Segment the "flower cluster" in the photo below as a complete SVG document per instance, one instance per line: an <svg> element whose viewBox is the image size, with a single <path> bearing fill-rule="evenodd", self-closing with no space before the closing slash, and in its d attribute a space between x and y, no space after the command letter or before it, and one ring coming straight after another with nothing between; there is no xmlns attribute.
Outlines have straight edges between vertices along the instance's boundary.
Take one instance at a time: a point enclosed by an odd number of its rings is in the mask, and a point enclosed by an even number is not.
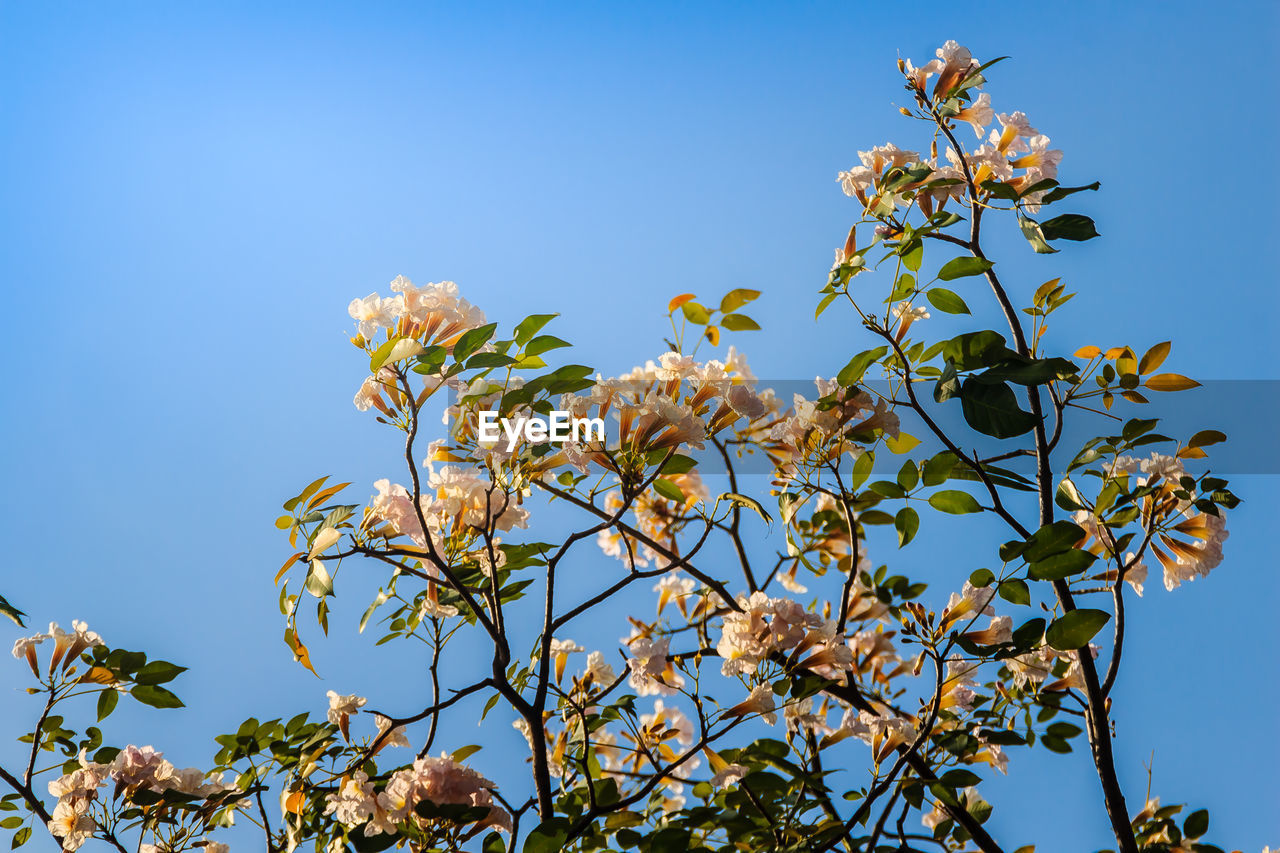
<svg viewBox="0 0 1280 853"><path fill-rule="evenodd" d="M775 655L789 656L792 661L800 661L800 655L810 653L800 664L806 668L821 672L836 672L849 669L853 660L853 651L838 638L836 622L807 611L800 603L784 598L770 598L766 593L759 591L737 601L742 610L726 614L716 649L723 661L722 674L733 676L747 676L755 674L760 665Z"/></svg>
<svg viewBox="0 0 1280 853"><path fill-rule="evenodd" d="M62 838L65 850L75 850L99 828L89 811L98 797L98 789L109 781L116 782L118 792L128 797L139 791L158 793L172 791L192 797L205 798L236 789L237 785L224 782L221 776L215 777L197 768L177 768L152 747L129 745L119 752L109 764L101 764L88 760L82 751L79 760L79 768L48 783L48 791L58 799L48 827L51 833Z"/></svg>
<svg viewBox="0 0 1280 853"><path fill-rule="evenodd" d="M15 658L26 659L34 674L40 676L36 650L45 640L53 640L54 648L48 666L48 671L51 675L61 662L64 670L70 667L82 652L103 644L102 638L95 632L90 630L84 621L73 620L71 631L65 631L56 623L50 623L48 633L41 633L18 639L13 646L12 653Z"/></svg>
<svg viewBox="0 0 1280 853"><path fill-rule="evenodd" d="M400 825L411 824L426 830L439 820L448 826L452 821L422 815L417 807L424 803L438 806L461 805L483 810L484 814L475 820L468 820L468 835L490 826L507 831L511 830L511 815L493 802L493 783L477 772L459 763L445 752L439 757L425 757L414 762L411 766L394 771L381 791L375 791L375 785L363 771L356 771L343 779L337 791L326 796L326 815L332 814L339 823L348 828L363 826L363 835L396 834Z"/></svg>

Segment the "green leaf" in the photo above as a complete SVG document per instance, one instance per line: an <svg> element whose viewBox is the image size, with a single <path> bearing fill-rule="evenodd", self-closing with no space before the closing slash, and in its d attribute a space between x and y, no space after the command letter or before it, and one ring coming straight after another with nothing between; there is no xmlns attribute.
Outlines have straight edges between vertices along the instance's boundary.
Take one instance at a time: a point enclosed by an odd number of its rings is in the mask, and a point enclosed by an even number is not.
<svg viewBox="0 0 1280 853"><path fill-rule="evenodd" d="M1023 651L1031 649L1039 642L1045 631L1045 620L1041 618L1034 618L1015 629L1012 634L1012 642L1016 649Z"/></svg>
<svg viewBox="0 0 1280 853"><path fill-rule="evenodd" d="M1077 187L1057 187L1047 193L1042 199L1042 203L1047 204L1052 203L1075 193L1083 191L1094 191L1098 190L1101 183L1096 181L1088 185Z"/></svg>
<svg viewBox="0 0 1280 853"><path fill-rule="evenodd" d="M751 318L742 314L730 313L732 314L725 314L721 319L721 324L725 328L731 331L736 331L759 330L761 327Z"/></svg>
<svg viewBox="0 0 1280 853"><path fill-rule="evenodd" d="M486 369L504 367L516 363L517 359L504 353L494 352L482 352L474 355L466 362L466 369Z"/></svg>
<svg viewBox="0 0 1280 853"><path fill-rule="evenodd" d="M1011 579L1002 582L997 589L1000 597L1016 605L1030 605L1029 587L1026 582L1019 579Z"/></svg>
<svg viewBox="0 0 1280 853"><path fill-rule="evenodd" d="M676 502L682 504L686 501L686 497L682 490L671 481L660 477L653 482L654 490L663 497Z"/></svg>
<svg viewBox="0 0 1280 853"><path fill-rule="evenodd" d="M815 310L815 320L817 320L831 303L837 298L838 294L834 293L830 293L822 298Z"/></svg>
<svg viewBox="0 0 1280 853"><path fill-rule="evenodd" d="M432 345L417 357L416 361L417 365L412 369L421 375L434 375L440 372L448 353L443 346Z"/></svg>
<svg viewBox="0 0 1280 853"><path fill-rule="evenodd" d="M990 366L1006 360L1014 352L1008 349L1005 338L994 331L985 330L960 335L945 342L942 349L943 356L955 362L957 370L967 371Z"/></svg>
<svg viewBox="0 0 1280 853"><path fill-rule="evenodd" d="M961 788L976 785L982 781L981 777L971 771L961 768L957 768L948 771L940 777L940 781L945 785L952 788Z"/></svg>
<svg viewBox="0 0 1280 853"><path fill-rule="evenodd" d="M422 354L425 350L422 344L416 340L409 338L393 338L376 349L370 360L370 371L376 374L385 364L398 362Z"/></svg>
<svg viewBox="0 0 1280 853"><path fill-rule="evenodd" d="M183 667L164 661L152 661L145 666L134 676L134 681L138 684L149 685L162 684L172 680L183 672L187 671L187 667Z"/></svg>
<svg viewBox="0 0 1280 853"><path fill-rule="evenodd" d="M154 685L140 685L130 689L130 694L138 701L150 706L158 708L177 708L184 707L184 703L174 694L165 688Z"/></svg>
<svg viewBox="0 0 1280 853"><path fill-rule="evenodd" d="M918 272L922 264L923 250L922 245L917 245L903 256L903 265L909 270L913 272Z"/></svg>
<svg viewBox="0 0 1280 853"><path fill-rule="evenodd" d="M332 594L333 588L333 581L327 569L320 560L313 560L311 566L304 583L304 589L314 597L319 598Z"/></svg>
<svg viewBox="0 0 1280 853"><path fill-rule="evenodd" d="M925 462L923 468L922 481L925 486L936 486L941 484L949 478L956 465L957 457L949 451L942 451Z"/></svg>
<svg viewBox="0 0 1280 853"><path fill-rule="evenodd" d="M1096 559L1094 555L1086 551L1078 550L1071 550L1053 555L1031 563L1028 572L1031 578L1037 580L1060 580L1082 572L1094 563Z"/></svg>
<svg viewBox="0 0 1280 853"><path fill-rule="evenodd" d="M1084 648L1110 619L1111 615L1104 611L1093 609L1078 609L1065 614L1050 625L1046 633L1046 641L1057 650L1066 651Z"/></svg>
<svg viewBox="0 0 1280 853"><path fill-rule="evenodd" d="M959 395L961 383L958 377L956 365L953 360L947 359L945 366L935 385L933 395L936 402L941 403Z"/></svg>
<svg viewBox="0 0 1280 853"><path fill-rule="evenodd" d="M1075 241L1085 241L1099 236L1092 218L1078 214L1064 214L1041 223L1039 227L1047 240L1064 239Z"/></svg>
<svg viewBox="0 0 1280 853"><path fill-rule="evenodd" d="M772 517L757 500L748 496L737 493L728 492L720 495L717 501L722 500L728 500L738 505L743 506L753 510L768 524L772 524Z"/></svg>
<svg viewBox="0 0 1280 853"><path fill-rule="evenodd" d="M1209 812L1203 808L1190 814L1186 819L1183 826L1183 835L1190 839L1196 839L1205 835L1208 831L1210 819Z"/></svg>
<svg viewBox="0 0 1280 853"><path fill-rule="evenodd" d="M529 833L523 847L524 853L560 853L566 842L570 825L566 818L553 817L545 820L537 827Z"/></svg>
<svg viewBox="0 0 1280 853"><path fill-rule="evenodd" d="M888 353L888 346L881 346L874 349L864 351L854 356L845 367L840 370L836 378L838 383L847 387L855 384L860 381L868 368Z"/></svg>
<svg viewBox="0 0 1280 853"><path fill-rule="evenodd" d="M1035 252L1045 254L1056 253L1058 250L1049 245L1040 225L1033 219L1024 215L1018 210L1018 219L1020 230Z"/></svg>
<svg viewBox="0 0 1280 853"><path fill-rule="evenodd" d="M928 300L936 309L949 314L971 314L970 310L962 298L950 290L943 288L931 288L926 295Z"/></svg>
<svg viewBox="0 0 1280 853"><path fill-rule="evenodd" d="M551 335L539 335L531 340L524 348L525 357L541 355L543 353L558 348L571 346L568 342Z"/></svg>
<svg viewBox="0 0 1280 853"><path fill-rule="evenodd" d="M1020 553L1029 563L1041 560L1049 556L1070 550L1086 536L1086 530L1071 521L1060 520L1040 527L1027 541L1026 547Z"/></svg>
<svg viewBox="0 0 1280 853"><path fill-rule="evenodd" d="M710 319L709 311L701 304L691 301L683 303L680 307L684 316L688 321L697 325L706 325Z"/></svg>
<svg viewBox="0 0 1280 853"><path fill-rule="evenodd" d="M991 570L986 568L982 568L972 572L969 578L969 583L973 586L979 588L985 588L995 581L995 577Z"/></svg>
<svg viewBox="0 0 1280 853"><path fill-rule="evenodd" d="M15 833L11 842L11 849L16 849L22 846L29 840L32 831L30 827L24 827Z"/></svg>
<svg viewBox="0 0 1280 853"><path fill-rule="evenodd" d="M1014 356L994 365L979 376L985 381L1009 381L1026 386L1045 384L1057 379L1064 379L1078 373L1078 366L1063 358L1030 359L1019 356Z"/></svg>
<svg viewBox="0 0 1280 853"><path fill-rule="evenodd" d="M929 497L928 501L931 506L943 512L954 514L963 514L981 512L981 506L973 496L966 492L958 490L944 490L935 493Z"/></svg>
<svg viewBox="0 0 1280 853"><path fill-rule="evenodd" d="M741 288L737 288L728 292L722 299L720 305L720 311L724 314L728 315L749 302L753 301L760 296L760 291L756 290Z"/></svg>
<svg viewBox="0 0 1280 853"><path fill-rule="evenodd" d="M903 547L913 539L919 529L919 516L915 509L908 507L904 507L897 512L894 518L894 525L898 534L899 546Z"/></svg>
<svg viewBox="0 0 1280 853"><path fill-rule="evenodd" d="M536 333L559 314L540 314L528 316L515 327L514 334L514 340L519 345L523 345L530 341Z"/></svg>
<svg viewBox="0 0 1280 853"><path fill-rule="evenodd" d="M461 362L476 352L491 339L497 328L497 323L491 323L468 331L459 337L453 346L452 353L455 360Z"/></svg>
<svg viewBox="0 0 1280 853"><path fill-rule="evenodd" d="M969 256L962 256L953 259L944 264L937 276L939 280L949 281L964 277L979 275L992 268L994 264L990 260Z"/></svg>
<svg viewBox="0 0 1280 853"><path fill-rule="evenodd" d="M966 421L976 431L1002 439L1012 438L1032 430L1038 422L1035 416L1021 409L1011 388L1004 383L990 384L971 377L963 382L960 393L963 415Z"/></svg>
<svg viewBox="0 0 1280 853"><path fill-rule="evenodd" d="M23 618L26 614L15 607L11 604L2 596L0 596L0 613L7 617L21 627L25 627L25 623L23 622Z"/></svg>
<svg viewBox="0 0 1280 853"><path fill-rule="evenodd" d="M97 701L97 720L102 721L113 712L119 700L119 692L113 688L107 688L101 692Z"/></svg>

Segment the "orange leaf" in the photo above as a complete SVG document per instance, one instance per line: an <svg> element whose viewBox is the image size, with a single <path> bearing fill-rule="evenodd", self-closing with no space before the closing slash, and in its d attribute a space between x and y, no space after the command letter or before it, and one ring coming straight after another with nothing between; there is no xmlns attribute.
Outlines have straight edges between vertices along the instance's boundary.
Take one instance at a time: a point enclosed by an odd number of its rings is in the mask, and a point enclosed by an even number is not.
<svg viewBox="0 0 1280 853"><path fill-rule="evenodd" d="M1171 373L1163 373L1149 377L1144 384L1149 390L1161 392L1171 392L1185 390L1201 386L1198 382L1182 375Z"/></svg>
<svg viewBox="0 0 1280 853"><path fill-rule="evenodd" d="M305 802L305 797L303 791L294 791L287 796L284 803L284 807L287 812L298 815L302 814L302 808Z"/></svg>
<svg viewBox="0 0 1280 853"><path fill-rule="evenodd" d="M686 293L674 297L669 303L668 312L672 313L684 303L696 298L696 295L691 293Z"/></svg>
<svg viewBox="0 0 1280 853"><path fill-rule="evenodd" d="M295 561L296 562L302 556L301 552L292 555L284 564L275 576L274 583L278 584L281 579Z"/></svg>
<svg viewBox="0 0 1280 853"><path fill-rule="evenodd" d="M286 642L290 647L293 652L295 659L315 675L319 677L310 660L308 648L301 641L298 637L296 630L291 628L286 630L285 635Z"/></svg>
<svg viewBox="0 0 1280 853"><path fill-rule="evenodd" d="M1171 342L1166 341L1155 345L1148 350L1141 360L1138 373L1142 374L1147 374L1157 369L1164 361L1171 349Z"/></svg>
<svg viewBox="0 0 1280 853"><path fill-rule="evenodd" d="M1128 347L1112 347L1106 351L1104 355L1106 359L1113 360L1122 356L1126 351Z"/></svg>
<svg viewBox="0 0 1280 853"><path fill-rule="evenodd" d="M1073 355L1078 358L1083 358L1092 359L1097 357L1103 353L1099 347L1090 345L1090 346L1081 347Z"/></svg>
<svg viewBox="0 0 1280 853"><path fill-rule="evenodd" d="M315 495L310 502L307 508L311 510L349 485L351 483L343 483L338 485L329 487L322 490Z"/></svg>

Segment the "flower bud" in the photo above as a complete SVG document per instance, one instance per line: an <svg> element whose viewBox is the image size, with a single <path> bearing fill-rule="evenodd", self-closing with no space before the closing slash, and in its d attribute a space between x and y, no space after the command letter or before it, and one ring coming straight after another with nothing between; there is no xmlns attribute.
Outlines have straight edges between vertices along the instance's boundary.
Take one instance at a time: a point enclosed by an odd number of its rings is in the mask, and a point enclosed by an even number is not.
<svg viewBox="0 0 1280 853"><path fill-rule="evenodd" d="M897 61L897 67L900 73L905 73L905 62L900 56Z"/></svg>
<svg viewBox="0 0 1280 853"><path fill-rule="evenodd" d="M911 111L905 107L901 107L899 110L901 114L908 117L912 115Z"/></svg>

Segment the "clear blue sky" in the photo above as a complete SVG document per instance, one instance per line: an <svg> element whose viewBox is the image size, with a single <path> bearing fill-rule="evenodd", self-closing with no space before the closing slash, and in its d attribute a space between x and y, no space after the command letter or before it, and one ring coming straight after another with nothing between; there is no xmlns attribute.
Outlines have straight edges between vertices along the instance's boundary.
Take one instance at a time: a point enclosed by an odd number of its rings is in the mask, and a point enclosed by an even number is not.
<svg viewBox="0 0 1280 853"><path fill-rule="evenodd" d="M281 502L321 472L355 481L354 495L395 469L396 438L350 406L363 365L348 343L347 302L403 274L422 281L447 278L504 324L536 311L562 311L557 332L579 344L575 359L614 372L660 354L666 299L687 289L710 296L739 285L765 291L754 312L768 330L739 340L761 377L831 375L859 342L834 316L814 326L815 293L855 212L833 179L862 149L892 139L909 148L914 127L896 114L898 54L922 60L953 37L984 58L1011 54L989 86L998 110L1022 109L1066 154L1061 173L1068 184L1102 180L1103 192L1081 203L1105 236L1052 258L1025 258L1027 280L1062 275L1081 293L1052 331L1062 345L1175 342L1172 366L1205 379L1276 379L1275 83L1276 3L876 4L526 4L522 6L276 3L4 3L0 5L0 283L13 320L0 343L7 368L0 462L8 543L0 589L39 622L85 618L113 644L143 649L193 668L177 685L190 711L119 713L107 737L153 743L183 764L208 763L214 735L248 716L323 710L325 689L369 693L391 711L417 707L424 693L385 649L315 642L319 683L284 652L272 576L288 550L272 523ZM1225 564L1208 579L1167 594L1154 582L1137 611L1116 700L1120 773L1137 805L1153 751L1155 792L1212 809L1218 843L1250 850L1278 844L1276 612L1280 597L1273 540L1276 477L1243 477ZM1017 753L1013 780L991 782L995 835L1052 853L1106 846L1108 836L1089 760ZM14 733L33 713L15 692L21 668L5 664L0 731ZM893 566L932 573L941 600L976 563L944 582L936 554L892 555ZM365 602L354 594L340 602L334 634L349 633ZM604 625L579 641L608 648L623 629ZM504 720L492 741L523 749ZM1262 399L1259 414L1274 418L1275 398Z"/></svg>

